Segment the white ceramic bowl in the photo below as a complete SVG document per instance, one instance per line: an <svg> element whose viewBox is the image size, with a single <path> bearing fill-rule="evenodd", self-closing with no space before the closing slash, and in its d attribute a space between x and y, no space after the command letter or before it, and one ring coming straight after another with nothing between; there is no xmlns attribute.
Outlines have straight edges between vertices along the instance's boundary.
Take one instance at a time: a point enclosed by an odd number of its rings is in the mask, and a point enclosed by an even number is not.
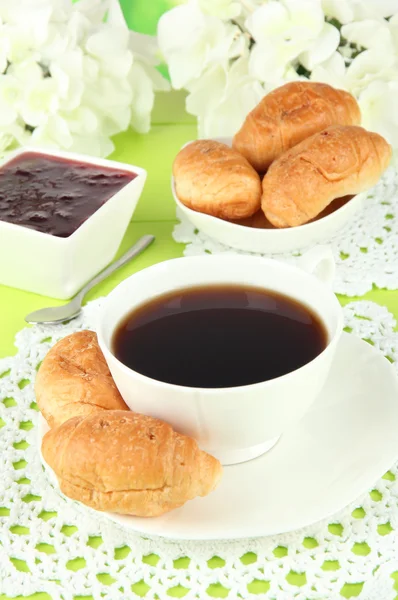
<svg viewBox="0 0 398 600"><path fill-rule="evenodd" d="M60 299L66 299L76 294L87 281L111 262L116 253L136 207L146 179L146 171L139 167L84 155L44 149L24 148L11 153L0 163L0 167L21 154L28 152L40 153L80 162L128 171L137 174L135 178L107 201L67 238L57 237L22 226L0 220L0 283L9 286Z"/></svg>
<svg viewBox="0 0 398 600"><path fill-rule="evenodd" d="M329 285L333 277L334 263L330 248L314 248L299 260L302 269L278 261L250 256L220 255L180 258L159 263L131 276L113 290L105 300L97 329L99 343L114 379L125 401L131 410L162 419L173 425L175 429L196 439L201 448L216 456L224 464L234 464L254 458L269 450L284 432L304 415L319 394L328 375L342 329L342 310ZM157 296L172 291L197 285L201 286L229 283L266 288L287 295L308 306L320 315L328 333L328 346L315 359L297 370L275 379L247 386L214 389L185 387L154 380L131 369L119 361L113 353L112 344L113 334L119 323L129 312ZM250 352L250 348L237 348L236 352Z"/></svg>
<svg viewBox="0 0 398 600"><path fill-rule="evenodd" d="M223 244L242 251L268 254L290 252L328 240L349 221L362 207L366 197L365 193L357 195L344 205L332 213L316 221L296 227L283 229L267 229L253 228L229 222L219 218L195 211L187 207L178 199L175 188L174 180L172 176L172 192L176 203L179 209L193 225L203 233ZM217 140L231 146L233 138L214 138Z"/></svg>

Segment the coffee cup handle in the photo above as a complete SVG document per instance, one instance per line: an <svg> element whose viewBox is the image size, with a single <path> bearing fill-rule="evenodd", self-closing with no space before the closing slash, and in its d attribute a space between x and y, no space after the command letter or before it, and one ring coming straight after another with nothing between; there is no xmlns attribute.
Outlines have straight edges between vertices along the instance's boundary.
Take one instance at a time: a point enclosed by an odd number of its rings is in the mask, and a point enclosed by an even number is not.
<svg viewBox="0 0 398 600"><path fill-rule="evenodd" d="M332 287L335 275L335 270L336 266L332 250L329 246L318 246L311 249L298 258L298 266L307 272L311 274L330 287Z"/></svg>

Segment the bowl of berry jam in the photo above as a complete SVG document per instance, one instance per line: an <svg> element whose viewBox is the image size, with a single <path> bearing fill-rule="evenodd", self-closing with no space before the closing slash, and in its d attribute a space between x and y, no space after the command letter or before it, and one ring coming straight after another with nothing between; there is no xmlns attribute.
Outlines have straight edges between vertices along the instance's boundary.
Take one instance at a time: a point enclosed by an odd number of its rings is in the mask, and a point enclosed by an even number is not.
<svg viewBox="0 0 398 600"><path fill-rule="evenodd" d="M9 154L0 166L0 283L6 285L61 299L70 298L92 277L106 266L113 259L136 207L146 179L146 171L138 167L112 161L58 151L30 149L23 148Z"/></svg>

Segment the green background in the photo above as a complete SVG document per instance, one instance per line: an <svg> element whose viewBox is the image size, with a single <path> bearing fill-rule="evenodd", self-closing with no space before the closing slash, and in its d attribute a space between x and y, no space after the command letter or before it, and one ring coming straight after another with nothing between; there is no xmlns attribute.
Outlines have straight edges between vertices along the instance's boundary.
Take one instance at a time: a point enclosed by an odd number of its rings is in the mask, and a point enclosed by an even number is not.
<svg viewBox="0 0 398 600"><path fill-rule="evenodd" d="M126 21L131 29L152 35L156 34L156 27L158 19L164 12L177 5L182 3L184 0L120 0Z"/></svg>
<svg viewBox="0 0 398 600"><path fill-rule="evenodd" d="M86 301L105 295L116 285L132 273L162 260L183 256L183 246L174 242L171 236L175 222L175 208L170 189L170 178L171 166L174 156L185 142L196 137L196 125L182 111L182 95L160 95L157 100L153 127L150 133L144 136L129 132L123 133L115 137L116 150L110 158L146 168L148 172L148 179L133 219L129 226L118 253L119 256L143 234L152 232L156 237L155 243L141 255L91 291ZM24 317L28 312L45 306L62 304L58 301L0 285L0 357L14 354L16 350L13 343L16 332L25 326ZM128 25L139 32L155 34L157 20L164 11L177 4L180 0L120 0ZM374 290L364 297L385 305L397 318L398 314L398 292L388 292L381 290ZM343 597L355 597L361 592L362 584L343 586L342 593ZM268 588L267 581L250 583L249 590L252 594L265 593ZM228 596L228 591L220 585L212 585L208 595L220 598ZM303 574L292 574L289 581L295 586L302 585ZM136 584L133 591L139 596L144 596L147 589L146 584ZM169 596L182 597L187 591L176 588ZM46 594L36 594L32 599L44 600L50 597ZM247 554L241 561L248 564L253 561L253 557ZM156 557L148 557L149 563L156 565ZM220 559L213 558L213 566L218 567ZM340 298L343 304L354 299ZM398 590L398 572L394 578ZM280 548L282 558L286 549ZM0 600L5 600L5 596L0 594Z"/></svg>

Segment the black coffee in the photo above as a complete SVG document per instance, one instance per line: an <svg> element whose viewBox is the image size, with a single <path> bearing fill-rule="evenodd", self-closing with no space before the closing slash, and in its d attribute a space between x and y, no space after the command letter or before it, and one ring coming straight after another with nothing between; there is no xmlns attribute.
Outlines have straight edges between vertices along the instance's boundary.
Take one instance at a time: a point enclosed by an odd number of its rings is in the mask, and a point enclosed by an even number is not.
<svg viewBox="0 0 398 600"><path fill-rule="evenodd" d="M204 388L216 388L248 385L272 379L293 371L309 362L322 352L327 344L327 333L319 317L305 306L285 296L258 288L229 285L219 285L184 289L160 296L131 312L117 327L112 342L114 354L120 361L134 370L155 380L185 386Z"/></svg>

